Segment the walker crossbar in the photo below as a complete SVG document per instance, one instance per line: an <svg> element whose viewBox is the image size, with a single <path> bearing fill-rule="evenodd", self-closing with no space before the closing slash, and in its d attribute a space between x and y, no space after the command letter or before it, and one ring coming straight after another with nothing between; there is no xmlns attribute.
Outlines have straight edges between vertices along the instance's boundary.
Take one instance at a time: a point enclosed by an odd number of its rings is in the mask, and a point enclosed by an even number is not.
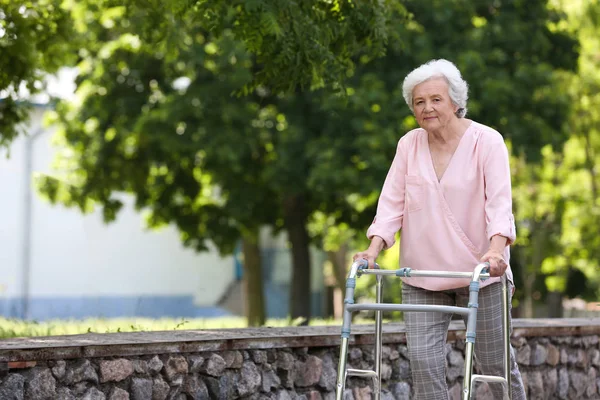
<svg viewBox="0 0 600 400"><path fill-rule="evenodd" d="M492 382L505 384L507 380L503 377L497 376L483 375L473 374L472 379L471 377L471 382L479 381Z"/></svg>
<svg viewBox="0 0 600 400"><path fill-rule="evenodd" d="M469 308L464 307L446 306L425 305L403 304L393 304L377 303L375 304L351 304L347 305L347 310L351 312L358 311L397 311L416 312L420 311L425 312L433 312L454 313L465 316L468 316L469 312Z"/></svg>
<svg viewBox="0 0 600 400"><path fill-rule="evenodd" d="M404 277L432 277L455 278L461 278L470 279L473 277L473 273L467 272L439 271L427 271L413 270L409 268L402 268L397 270L365 269L360 269L357 273L357 277L362 274L379 275L385 275ZM483 271L480 275L480 280L485 280L489 278L489 273Z"/></svg>
<svg viewBox="0 0 600 400"><path fill-rule="evenodd" d="M462 400L470 400L473 386L476 381L482 381L500 383L504 385L506 397L512 399L510 388L510 376L509 361L510 357L509 330L509 302L510 296L507 289L506 276L502 276L503 306L504 377L473 374L473 355L476 336L476 326L480 280L489 279L489 264L485 263L476 265L473 272L432 271L422 271L403 268L396 270L381 270L376 263L374 269L368 269L368 264L366 260L358 260L352 264L346 283L346 289L341 339L341 345L338 369L336 393L336 400L342 400L347 376L371 377L374 384L374 400L381 400L381 377L382 311L422 312L440 312L458 314L466 317L465 369L462 396ZM405 304L388 304L382 303L382 276L394 276L407 278L418 277L470 278L468 307L462 307L435 305ZM374 370L347 369L347 360L349 341L351 333L351 313L357 311L375 311L375 363ZM354 292L356 285L356 279L363 274L376 275L376 302L368 304L354 304Z"/></svg>
<svg viewBox="0 0 600 400"><path fill-rule="evenodd" d="M346 376L354 376L364 378L371 378L374 384L374 391L380 392L381 388L380 387L381 382L378 373L372 370L351 369L347 369Z"/></svg>
<svg viewBox="0 0 600 400"><path fill-rule="evenodd" d="M376 375L374 371L370 370L351 369L347 369L347 374L348 376L367 377L375 377Z"/></svg>

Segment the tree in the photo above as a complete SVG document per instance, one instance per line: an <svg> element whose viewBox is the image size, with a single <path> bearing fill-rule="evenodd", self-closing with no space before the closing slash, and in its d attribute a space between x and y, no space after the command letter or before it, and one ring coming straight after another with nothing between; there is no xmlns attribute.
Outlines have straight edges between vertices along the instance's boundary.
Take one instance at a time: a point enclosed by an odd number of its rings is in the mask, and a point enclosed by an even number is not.
<svg viewBox="0 0 600 400"><path fill-rule="evenodd" d="M115 28L115 16L124 15L118 23L131 24L129 31L168 55L176 57L185 33L180 28L180 20L192 18L196 25L217 38L224 32L232 33L236 39L242 42L246 51L255 56L252 78L235 92L248 94L259 85L267 85L274 91L294 91L295 87L310 88L338 85L354 67L353 56L360 52L369 57L382 56L390 36L390 25L403 9L399 0L371 1L357 3L345 0L292 2L284 0L223 1L188 0L150 1L128 0L124 2L111 0L89 0L84 2L47 0L16 2L8 0L0 0L0 45L4 51L0 67L0 110L3 114L0 128L0 145L8 145L18 134L18 124L27 121L28 103L19 97L19 88L24 86L31 95L43 90L46 74L56 72L61 66L72 65L79 59L85 59L87 52L108 39L110 30ZM85 44L78 40L84 37L88 39Z"/></svg>
<svg viewBox="0 0 600 400"><path fill-rule="evenodd" d="M328 96L317 101L328 111L319 142L312 148L316 159L311 181L313 191L330 193L332 200L322 204L319 217L320 226L312 229L323 232L329 226L336 236L341 226L355 228L355 235L362 237L374 214L379 191L394 154L397 141L402 134L417 126L402 98L402 80L411 69L432 58L448 58L456 63L470 86L469 117L495 128L510 142L515 154L522 157L513 161L513 167L522 171L538 170L536 165L544 159L541 149L550 143L550 149L559 149L570 134L563 126L571 114L571 98L566 91L555 90L563 85L563 75L576 69L578 38L563 26L567 19L562 12L549 8L546 1L488 3L490 2L457 1L410 2L405 3L411 17L410 23L398 28L403 41L390 43L386 57L362 65L347 86L347 98ZM530 250L531 238L527 227L526 204L521 205L522 200L534 199L528 189L524 198L516 189L515 204L519 227L513 266L519 289L526 288L525 298L530 298L536 279L530 285L520 286L521 279L540 277L531 272L539 271L543 257L533 261L530 254L519 257ZM340 250L342 244L326 238L325 243L330 251ZM536 239L534 248L543 255L547 248L545 244ZM516 177L529 185L535 182L534 177ZM552 230L545 227L539 234L551 234ZM364 241L351 247L367 246ZM547 222L555 227L553 219Z"/></svg>
<svg viewBox="0 0 600 400"><path fill-rule="evenodd" d="M553 151L551 145L547 145L540 151L542 158L539 164L528 163L524 155L512 157L511 163L513 176L513 189L514 211L518 234L518 241L511 255L511 264L515 272L515 278L522 289L523 295L518 298L523 303L522 316L530 318L534 316L534 302L547 294L543 279L542 267L544 260L560 255L560 231L562 216L564 212L564 203L561 196L561 191L556 189L559 181L556 171L561 159Z"/></svg>
<svg viewBox="0 0 600 400"><path fill-rule="evenodd" d="M19 133L18 125L28 120L29 104L19 97L19 89L26 89L31 95L40 92L44 87L45 73L54 73L64 64L74 61L73 54L65 50L75 36L69 12L61 5L62 1L54 0L22 1L0 0L0 46L2 53L0 60L0 146L7 146Z"/></svg>
<svg viewBox="0 0 600 400"><path fill-rule="evenodd" d="M404 8L401 1L395 0L376 1L372 0L357 2L345 0L326 0L292 1L285 0L215 1L198 0L194 2L191 11L212 34L231 30L235 38L241 41L249 52L255 56L252 83L243 87L246 93L260 85L267 85L272 92L294 92L297 88L308 89L339 86L354 69L354 57L358 54L371 58L383 56L388 39L395 39L393 25L400 21L396 17L404 15ZM174 6L176 10L187 2L181 1Z"/></svg>
<svg viewBox="0 0 600 400"><path fill-rule="evenodd" d="M590 300L597 298L600 287L600 275L598 271L598 246L600 211L598 201L598 187L600 183L596 172L600 161L598 154L600 143L600 114L596 111L600 105L598 72L600 68L597 58L600 8L596 2L581 1L558 4L569 16L568 25L581 44L577 73L566 73L561 76L555 88L569 96L570 112L562 129L568 136L567 141L558 146L547 145L542 149L540 165L533 167L518 159L515 187L518 229L524 240L518 248L519 258L524 261L524 280L532 296L524 296L526 316L533 316L533 298L551 303L556 300L560 303L548 307L553 316L560 316L562 296L579 297Z"/></svg>
<svg viewBox="0 0 600 400"><path fill-rule="evenodd" d="M150 210L149 225L175 223L181 232L184 243L202 251L210 240L224 253L231 252L236 241L242 236L251 300L249 310L251 324L262 324L264 320L258 239L258 228L267 224L287 231L292 245L294 270L291 317L310 317L310 268L305 224L308 214L303 191L289 184L303 173L296 169L303 132L293 128L275 104L285 82L300 99L302 86L334 84L341 70L351 71L350 56L359 51L366 56L379 54L395 2L374 2L370 9L334 2L322 10L323 2L316 2L314 7L296 6L291 3L272 1L253 7L202 2L186 11L173 4L164 17L156 9L146 19L146 11L130 2L128 6L101 7L106 1L75 4L73 9L86 40L78 83L79 102L61 105L57 108L63 146L70 150L62 159L63 173L61 177L45 177L40 180L41 189L50 199L86 210L94 203L102 207L106 222L115 219L122 203L114 197L116 192L128 192L136 195L136 207ZM281 36L277 27L268 23L275 12L283 18L294 19L290 35ZM304 20L308 30L320 35L307 40L296 24ZM266 26L256 26L254 14L267 18ZM391 11L382 19L371 21L369 15L380 15L382 10ZM288 59L290 49L297 49L296 59ZM148 30L148 24L160 26L158 31ZM318 24L307 22L311 17L319 20ZM293 35L304 38L295 44ZM231 96L242 91L247 97ZM176 13L177 23L171 21Z"/></svg>
<svg viewBox="0 0 600 400"><path fill-rule="evenodd" d="M561 191L565 197L565 213L562 221L562 230L561 243L568 268L558 268L553 271L552 267L563 263L549 262L543 267L548 275L547 285L554 290L563 289L566 296L573 297L578 296L589 300L597 299L600 292L600 275L598 261L600 256L599 245L600 206L598 199L600 182L597 172L600 161L600 102L600 62L597 56L600 43L600 6L597 2L584 0L576 6L572 5L568 8L571 24L578 36L582 45L582 50L579 59L579 74L565 78L574 106L566 128L571 132L571 137L563 148L563 162L558 172L564 185ZM583 278L577 282L577 277Z"/></svg>

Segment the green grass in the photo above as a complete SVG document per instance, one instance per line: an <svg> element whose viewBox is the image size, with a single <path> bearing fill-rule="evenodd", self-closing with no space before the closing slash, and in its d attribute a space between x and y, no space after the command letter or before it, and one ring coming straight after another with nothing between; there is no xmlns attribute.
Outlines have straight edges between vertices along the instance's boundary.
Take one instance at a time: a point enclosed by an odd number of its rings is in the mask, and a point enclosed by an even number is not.
<svg viewBox="0 0 600 400"><path fill-rule="evenodd" d="M79 320L54 320L41 322L16 319L7 319L0 316L0 339L20 337L53 336L92 333L105 333L128 332L184 330L247 328L246 318L240 317L210 318L191 318L187 319L165 318L160 319L142 318L114 318L110 319L94 318ZM287 319L268 319L265 327L282 327L298 325L298 321ZM314 326L333 325L341 327L341 320L327 319L312 319L309 325ZM373 320L356 318L352 324L373 324Z"/></svg>
<svg viewBox="0 0 600 400"><path fill-rule="evenodd" d="M67 335L88 333L92 332L97 333L131 332L148 331L190 330L203 329L218 329L241 328L247 327L246 319L242 317L212 318L203 319L199 318L180 319L170 318L157 319L143 318L125 318L105 319L99 318L79 320L56 320L40 322L15 319L0 318L0 338ZM281 327L297 325L295 321L287 319L268 319L266 326L275 327ZM309 324L313 326L324 325L341 325L341 321L330 319L315 319Z"/></svg>

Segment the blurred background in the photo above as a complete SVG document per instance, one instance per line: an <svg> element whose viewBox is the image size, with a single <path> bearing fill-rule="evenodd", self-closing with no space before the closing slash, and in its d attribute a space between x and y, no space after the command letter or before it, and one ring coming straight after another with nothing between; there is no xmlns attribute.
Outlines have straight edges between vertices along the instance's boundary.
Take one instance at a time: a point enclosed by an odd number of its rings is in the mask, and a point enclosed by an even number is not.
<svg viewBox="0 0 600 400"><path fill-rule="evenodd" d="M510 150L517 239L510 258L517 286L513 312L515 317L567 317L600 316L600 168L600 3L592 0L394 0L357 2L317 0L298 3L278 0L216 1L64 0L0 1L0 292L1 334L55 334L70 323L74 330L102 331L280 324L335 323L341 312L345 275L353 253L369 245L364 234L374 216L379 192L401 136L417 125L402 97L401 86L406 73L432 58L446 58L456 63L470 87L468 117L501 131ZM398 243L377 260L386 268L398 268ZM385 301L401 302L398 281L386 280ZM374 297L373 280L360 278L358 294L366 302ZM22 327L44 325L41 331ZM230 321L221 325L205 321Z"/></svg>

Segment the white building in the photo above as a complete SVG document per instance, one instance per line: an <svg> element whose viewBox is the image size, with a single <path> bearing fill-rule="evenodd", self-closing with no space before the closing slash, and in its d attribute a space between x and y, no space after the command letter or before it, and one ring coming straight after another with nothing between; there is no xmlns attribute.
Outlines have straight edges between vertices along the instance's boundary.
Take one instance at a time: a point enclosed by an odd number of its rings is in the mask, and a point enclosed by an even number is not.
<svg viewBox="0 0 600 400"><path fill-rule="evenodd" d="M220 257L216 251L198 253L183 246L175 228L152 231L145 228L142 216L133 209L131 198L124 198L125 205L114 223L105 225L98 211L85 216L78 210L50 204L39 197L32 185L32 173L49 173L55 151L50 144L53 130L42 126L44 106L34 107L27 135L17 137L8 150L0 149L0 264L0 316L40 320L63 318L136 316L159 317L202 317L238 314L242 312L243 299L240 282L241 269L237 257ZM265 233L263 243L267 314L272 317L287 316L290 269L290 257L283 238L274 239ZM313 315L321 315L323 278L321 271L322 260L316 252L313 258Z"/></svg>

